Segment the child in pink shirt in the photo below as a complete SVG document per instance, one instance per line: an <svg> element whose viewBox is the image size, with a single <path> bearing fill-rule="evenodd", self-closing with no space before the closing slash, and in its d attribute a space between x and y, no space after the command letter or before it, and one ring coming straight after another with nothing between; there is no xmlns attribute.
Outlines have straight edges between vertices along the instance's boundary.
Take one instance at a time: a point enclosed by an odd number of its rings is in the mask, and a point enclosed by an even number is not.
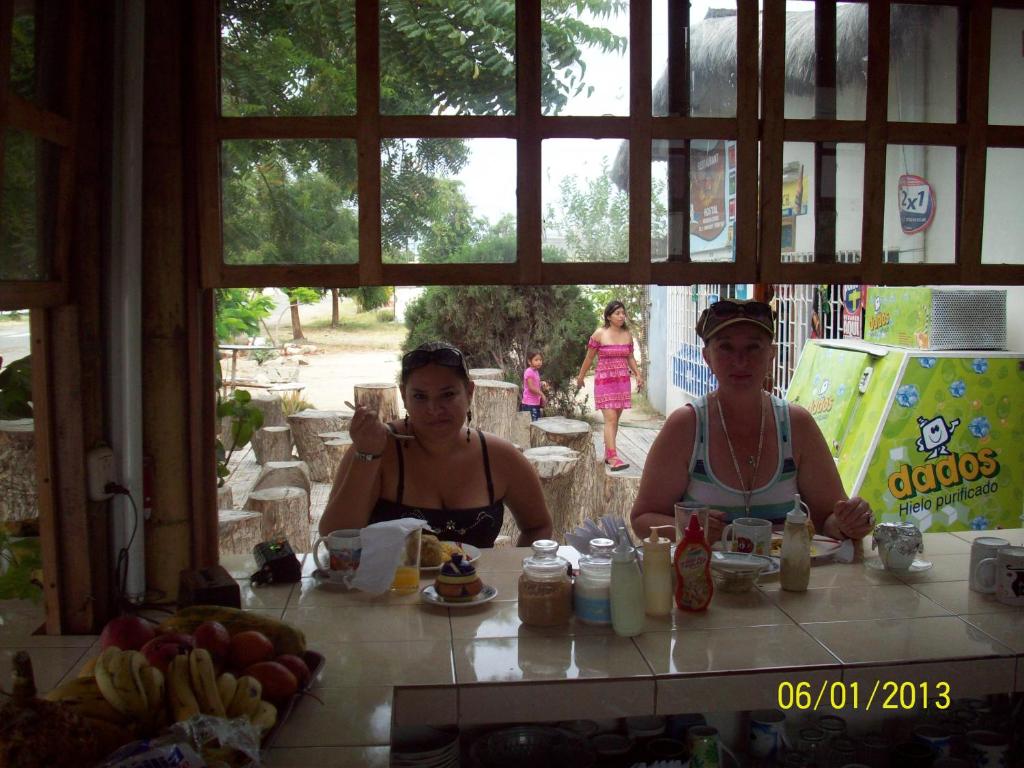
<svg viewBox="0 0 1024 768"><path fill-rule="evenodd" d="M541 380L539 371L543 364L542 354L538 351L531 351L528 356L529 365L524 372L523 378L522 399L519 410L530 412L532 422L542 417L542 408L546 403L546 398L542 391L545 385Z"/></svg>

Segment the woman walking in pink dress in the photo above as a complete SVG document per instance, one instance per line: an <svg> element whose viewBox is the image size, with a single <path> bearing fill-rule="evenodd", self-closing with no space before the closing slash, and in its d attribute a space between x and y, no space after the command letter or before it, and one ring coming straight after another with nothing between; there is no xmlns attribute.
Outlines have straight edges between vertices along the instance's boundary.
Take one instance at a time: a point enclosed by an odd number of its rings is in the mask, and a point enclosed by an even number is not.
<svg viewBox="0 0 1024 768"><path fill-rule="evenodd" d="M587 352L576 381L577 387L582 388L585 377L596 355L598 359L594 382L595 404L604 416L605 463L614 471L624 469L630 466L618 457L616 447L617 430L622 410L631 408L631 373L637 378L637 391L643 388L643 379L633 356L633 338L627 327L626 313L622 301L612 300L604 310L604 325L596 330L588 341Z"/></svg>

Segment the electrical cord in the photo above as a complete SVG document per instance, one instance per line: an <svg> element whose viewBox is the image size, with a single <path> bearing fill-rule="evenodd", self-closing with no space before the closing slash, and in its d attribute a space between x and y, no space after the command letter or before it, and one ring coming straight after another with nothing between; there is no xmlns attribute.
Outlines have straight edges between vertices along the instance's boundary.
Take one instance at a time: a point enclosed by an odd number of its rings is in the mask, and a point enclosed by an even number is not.
<svg viewBox="0 0 1024 768"><path fill-rule="evenodd" d="M122 612L127 608L134 607L125 595L129 557L129 552L137 533L139 513L135 500L129 490L120 484L113 482L108 482L103 490L108 493L126 496L134 511L132 532L126 545L119 550L117 557L115 569L116 575L115 594L118 610Z"/></svg>

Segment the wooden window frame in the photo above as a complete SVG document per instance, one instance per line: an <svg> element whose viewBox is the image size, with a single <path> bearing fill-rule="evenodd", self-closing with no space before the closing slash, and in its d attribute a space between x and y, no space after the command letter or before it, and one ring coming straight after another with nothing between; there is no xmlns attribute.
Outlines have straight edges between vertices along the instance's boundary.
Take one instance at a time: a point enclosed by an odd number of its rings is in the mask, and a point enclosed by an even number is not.
<svg viewBox="0 0 1024 768"><path fill-rule="evenodd" d="M630 114L626 117L567 117L541 115L540 40L541 0L518 0L516 21L517 111L513 116L390 116L379 112L378 0L356 0L357 46L357 108L355 116L255 118L221 117L219 98L219 12L215 3L196 3L194 15L198 81L196 127L200 213L199 237L203 287L329 285L343 287L362 285L644 283L747 283L1024 284L1024 265L981 263L986 154L988 147L1024 147L1024 126L988 126L989 63L992 7L1024 8L1020 0L861 0L868 6L869 46L865 120L789 120L784 115L785 0L765 0L761 14L755 0L739 0L737 15L737 117L651 116L651 0L632 0L630 11ZM222 260L219 149L222 140L259 138L354 139L358 146L359 263L339 265L226 265ZM506 138L517 141L518 221L518 260L510 264L382 264L380 238L380 141L392 137ZM623 263L547 263L541 260L541 144L548 138L630 139L629 188L630 257ZM738 145L736 258L735 262L651 261L651 141L655 140L734 139ZM865 148L862 260L857 263L802 263L781 261L782 144L787 141L861 143ZM962 45L963 113L957 123L912 123L888 121L889 34L891 5L925 3L957 7L968 25ZM886 146L891 143L956 146L958 151L957 238L954 263L886 264L882 260ZM758 115L759 103L780 105ZM819 0L834 9L835 0Z"/></svg>

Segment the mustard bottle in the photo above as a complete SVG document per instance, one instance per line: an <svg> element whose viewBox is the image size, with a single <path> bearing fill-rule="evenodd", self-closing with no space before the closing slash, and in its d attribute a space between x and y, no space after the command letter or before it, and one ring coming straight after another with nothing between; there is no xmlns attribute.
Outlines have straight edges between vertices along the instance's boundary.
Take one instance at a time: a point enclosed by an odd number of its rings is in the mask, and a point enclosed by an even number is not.
<svg viewBox="0 0 1024 768"><path fill-rule="evenodd" d="M643 583L646 614L650 616L669 616L672 608L672 595L670 549L671 539L660 537L657 531L662 528L674 528L674 525L651 526L649 537L644 541L643 554Z"/></svg>

